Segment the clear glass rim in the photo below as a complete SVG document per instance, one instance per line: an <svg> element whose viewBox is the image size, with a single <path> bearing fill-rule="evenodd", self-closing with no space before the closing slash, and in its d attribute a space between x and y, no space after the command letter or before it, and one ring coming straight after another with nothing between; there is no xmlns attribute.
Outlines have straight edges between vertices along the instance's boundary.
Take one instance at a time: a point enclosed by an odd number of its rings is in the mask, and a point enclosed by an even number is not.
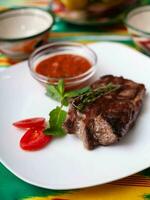
<svg viewBox="0 0 150 200"><path fill-rule="evenodd" d="M143 31L140 29L133 26L135 25L132 25L129 23L128 22L130 18L140 13L145 12L150 12L150 5L146 5L144 6L139 6L129 11L126 16L124 22L126 26L136 31L146 35L150 36L150 32L144 31Z"/></svg>
<svg viewBox="0 0 150 200"><path fill-rule="evenodd" d="M65 78L66 77L62 78L64 80L65 84L73 84L84 81L84 79L88 77L93 75L96 69L95 70L95 66L97 62L97 56L95 52L90 48L86 45L80 43L74 42L68 42L62 41L64 42L55 42L44 45L41 47L35 50L30 56L28 60L28 64L30 71L34 78L35 78L40 81L44 83L54 82L54 83L58 82L59 78L60 80L61 78L49 77L42 75L38 73L34 70L32 68L32 62L35 56L39 53L45 50L54 46L54 45L57 46L63 45L67 47L68 46L72 46L79 47L83 48L88 51L93 55L93 59L94 61L91 66L90 69L83 73L79 75L73 77Z"/></svg>

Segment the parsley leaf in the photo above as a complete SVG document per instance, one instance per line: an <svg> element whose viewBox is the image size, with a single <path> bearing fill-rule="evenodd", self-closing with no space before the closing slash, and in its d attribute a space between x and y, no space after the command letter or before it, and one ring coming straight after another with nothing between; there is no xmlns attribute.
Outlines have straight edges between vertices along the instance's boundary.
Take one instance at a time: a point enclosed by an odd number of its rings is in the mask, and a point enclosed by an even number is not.
<svg viewBox="0 0 150 200"><path fill-rule="evenodd" d="M57 86L53 85L48 85L46 89L46 95L57 101L61 102L63 100L64 92L64 81L63 80L59 80L58 85Z"/></svg>
<svg viewBox="0 0 150 200"><path fill-rule="evenodd" d="M63 129L63 128L56 129L48 128L44 130L44 134L47 135L51 135L55 137L60 137L65 135L66 134L64 130Z"/></svg>
<svg viewBox="0 0 150 200"><path fill-rule="evenodd" d="M60 79L57 86L57 89L62 96L64 95L64 81L61 79Z"/></svg>
<svg viewBox="0 0 150 200"><path fill-rule="evenodd" d="M63 122L65 121L66 115L67 114L66 111L62 110L62 108L57 106L55 109L50 112L50 118L49 123L51 128L58 128L62 127Z"/></svg>
<svg viewBox="0 0 150 200"><path fill-rule="evenodd" d="M66 118L67 112L63 110L62 109L62 108L57 106L57 107L50 112L49 117L50 115L49 124L49 128L48 128L43 132L47 135L49 135L60 136L65 135L65 133L62 127L63 124Z"/></svg>
<svg viewBox="0 0 150 200"><path fill-rule="evenodd" d="M60 101L62 96L61 95L57 89L56 86L50 85L49 86L48 84L47 89L46 95L57 101Z"/></svg>

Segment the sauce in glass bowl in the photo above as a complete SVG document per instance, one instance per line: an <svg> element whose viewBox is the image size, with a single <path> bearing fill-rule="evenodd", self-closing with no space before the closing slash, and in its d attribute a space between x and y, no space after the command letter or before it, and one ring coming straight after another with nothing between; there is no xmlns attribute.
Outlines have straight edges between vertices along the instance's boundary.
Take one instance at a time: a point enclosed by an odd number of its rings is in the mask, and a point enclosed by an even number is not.
<svg viewBox="0 0 150 200"><path fill-rule="evenodd" d="M36 72L42 75L49 77L58 78L62 78L73 77L81 74L87 71L91 67L91 63L85 58L82 56L74 54L57 54L59 55L54 55L42 61L38 64L36 68Z"/></svg>
<svg viewBox="0 0 150 200"><path fill-rule="evenodd" d="M57 85L59 80L62 79L64 80L66 90L71 90L80 88L89 85L93 80L95 73L96 69L97 57L94 51L92 50L87 46L79 43L71 42L54 42L56 43L51 43L44 46L38 49L30 56L28 64L29 64L29 68L31 73L34 78L44 85L49 84Z"/></svg>

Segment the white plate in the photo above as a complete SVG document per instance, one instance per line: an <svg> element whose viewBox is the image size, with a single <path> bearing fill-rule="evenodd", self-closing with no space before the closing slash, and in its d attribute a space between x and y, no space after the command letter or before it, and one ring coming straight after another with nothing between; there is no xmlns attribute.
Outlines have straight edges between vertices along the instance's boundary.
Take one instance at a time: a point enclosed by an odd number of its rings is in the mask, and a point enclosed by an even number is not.
<svg viewBox="0 0 150 200"><path fill-rule="evenodd" d="M92 151L89 151L84 148L82 142L77 138L75 136L69 135L63 138L54 140L45 148L36 152L27 152L20 149L19 145L19 141L23 133L12 126L12 123L18 120L35 116L43 116L47 118L50 110L56 106L56 102L45 96L45 89L31 77L27 66L27 62L23 62L5 71L0 73L0 156L3 164L16 175L25 181L34 185L54 189L70 189L79 188L106 183L125 177L142 170L150 166L150 158L149 154L150 150L150 59L142 54L121 44L113 43L98 43L90 45L93 50L95 50L99 58L98 71L99 75L107 74L122 75L125 77L145 84L147 89L147 95L144 102L144 106L135 127L121 140L118 144L106 147L100 147Z"/></svg>

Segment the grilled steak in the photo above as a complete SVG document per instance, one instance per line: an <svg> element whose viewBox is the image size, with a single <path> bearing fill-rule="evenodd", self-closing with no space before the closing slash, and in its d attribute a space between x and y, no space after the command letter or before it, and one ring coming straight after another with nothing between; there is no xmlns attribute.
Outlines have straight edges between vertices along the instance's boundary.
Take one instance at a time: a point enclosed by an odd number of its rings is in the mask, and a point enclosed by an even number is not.
<svg viewBox="0 0 150 200"><path fill-rule="evenodd" d="M90 86L94 89L107 85L108 83L119 84L120 88L117 90L109 93L100 97L93 102L85 106L85 107L81 112L74 107L73 103L75 99L70 103L67 118L64 124L64 127L67 133L73 134L77 134L82 141L83 141L84 145L87 149L92 149L99 145L109 145L117 142L120 138L126 134L133 125L141 109L142 105L143 98L145 94L145 87L143 84L139 84L133 81L126 79L122 77L118 77L110 75L107 75L102 77Z"/></svg>

